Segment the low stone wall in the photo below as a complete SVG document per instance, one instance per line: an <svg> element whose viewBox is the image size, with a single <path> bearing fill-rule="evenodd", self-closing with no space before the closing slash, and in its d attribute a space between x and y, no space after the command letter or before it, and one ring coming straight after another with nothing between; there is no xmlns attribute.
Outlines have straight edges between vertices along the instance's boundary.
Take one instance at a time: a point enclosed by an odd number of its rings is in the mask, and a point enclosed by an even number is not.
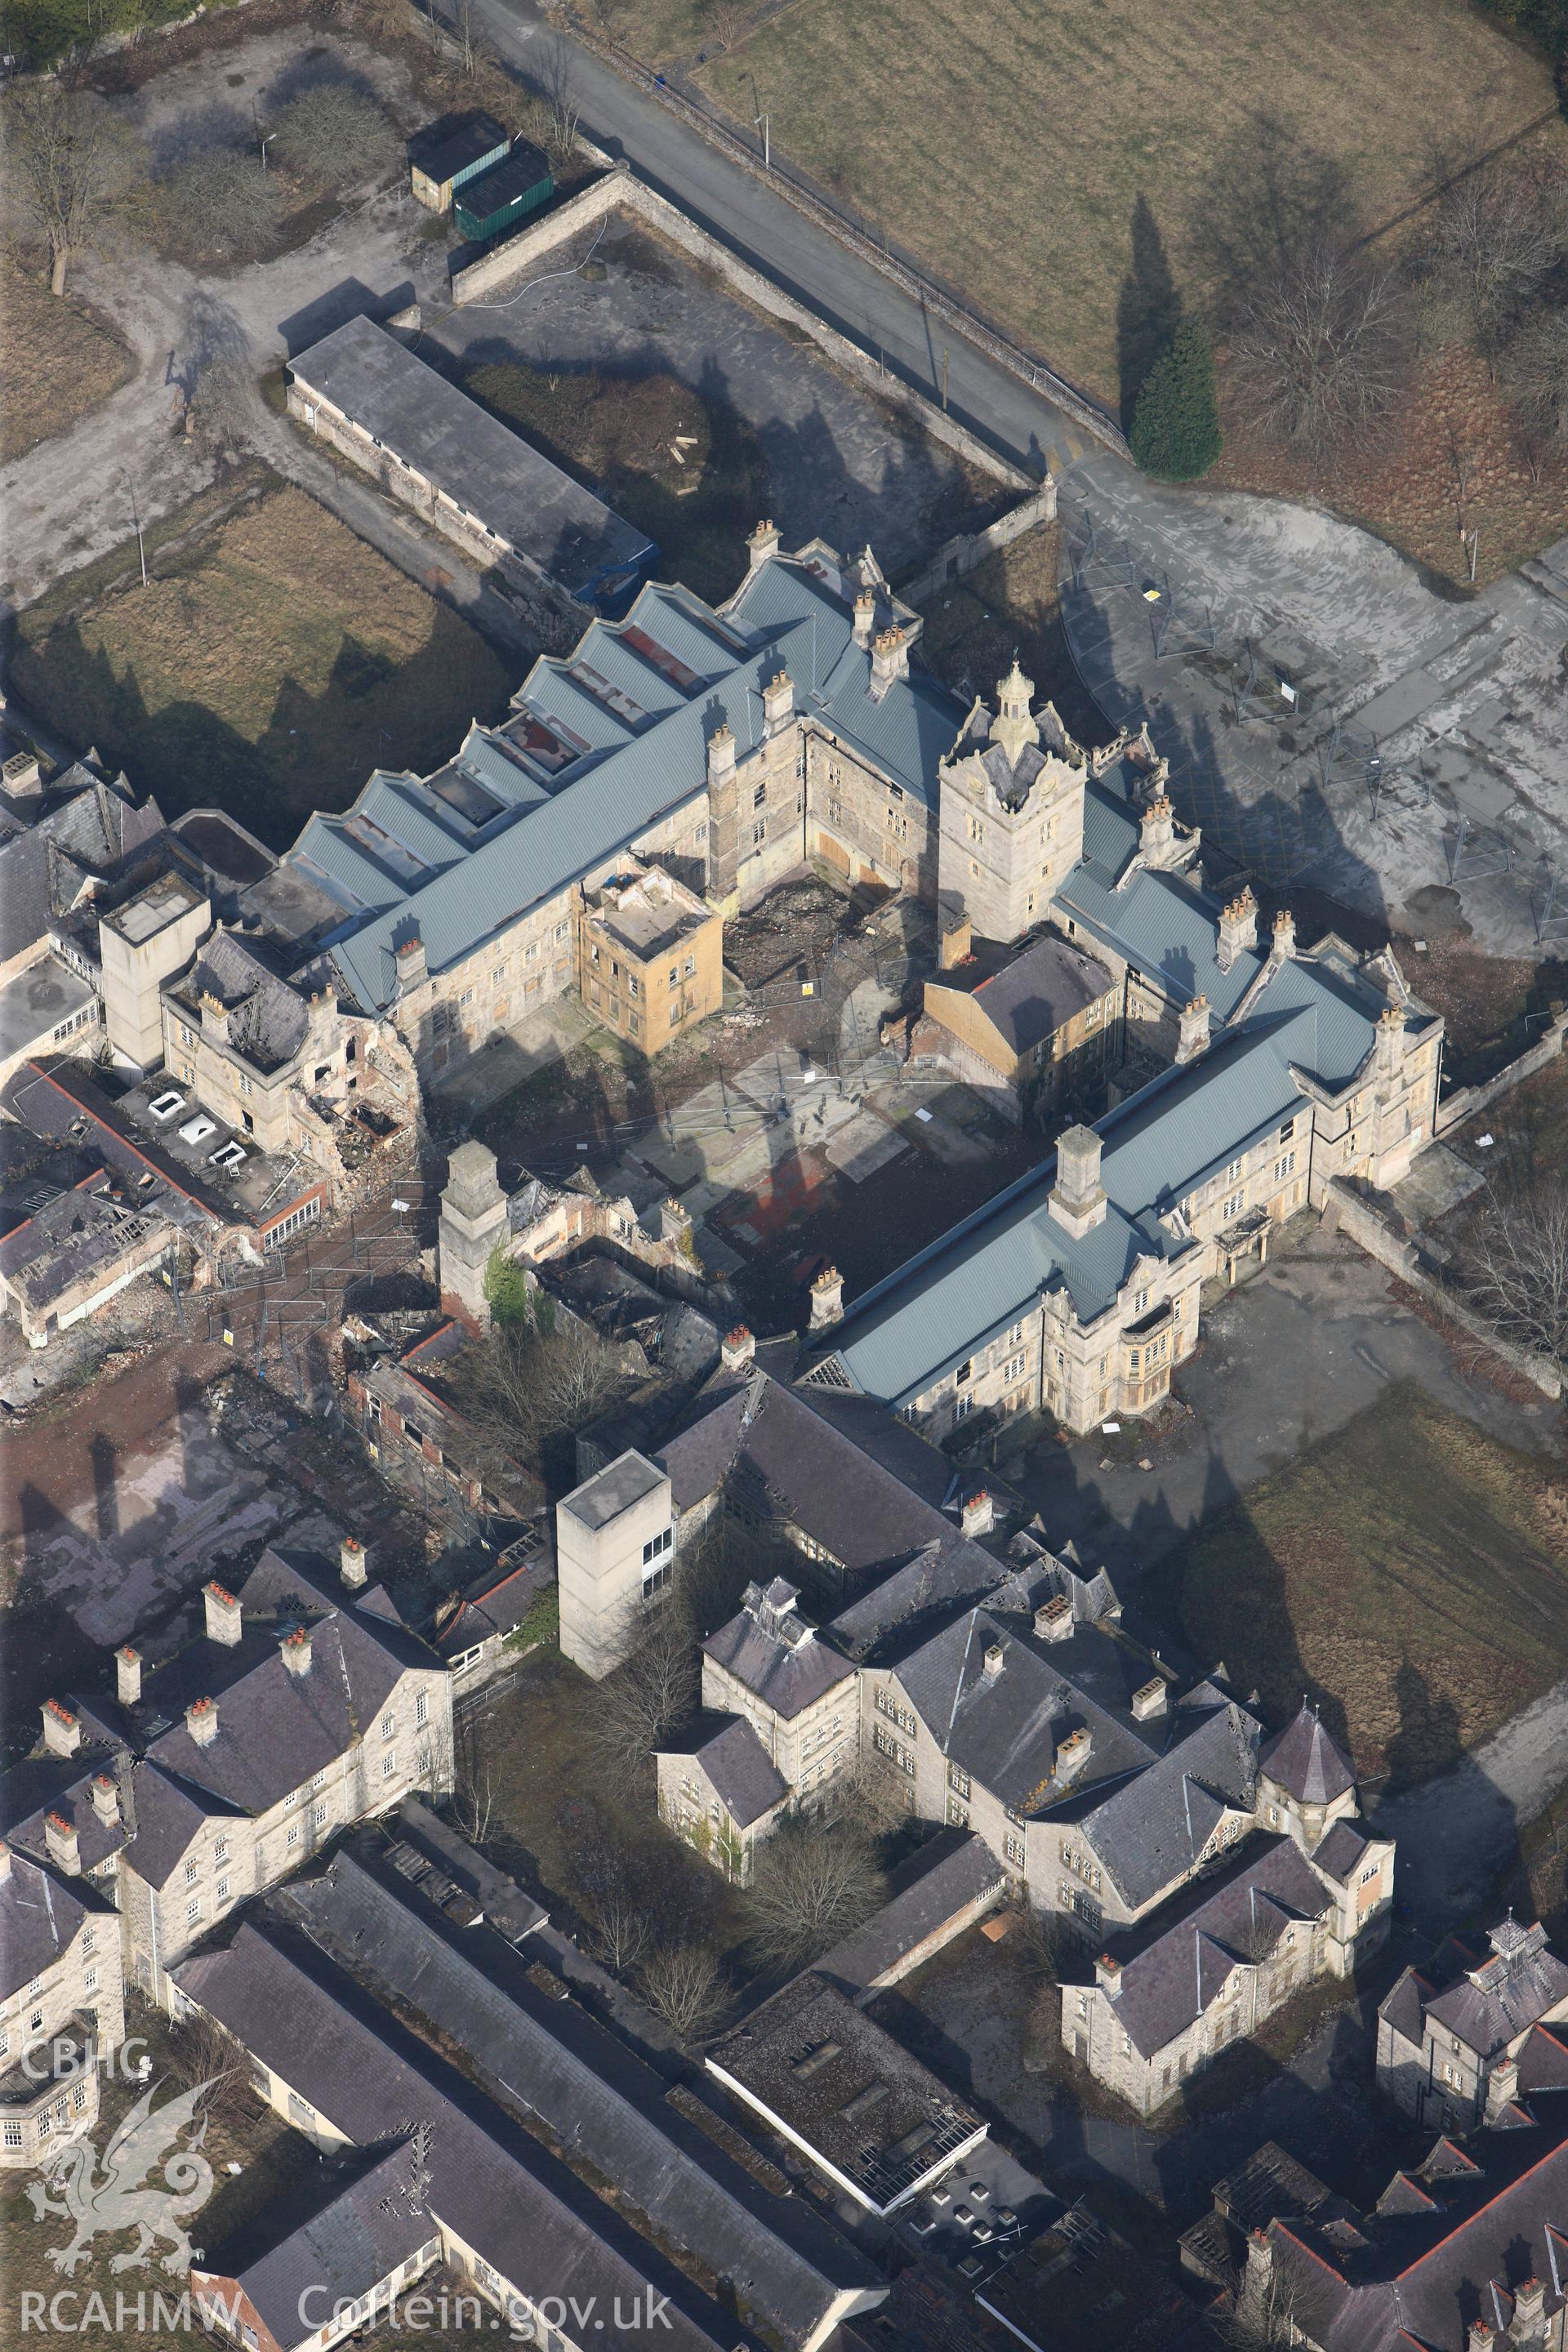
<svg viewBox="0 0 1568 2352"><path fill-rule="evenodd" d="M1568 1008L1558 1008L1542 1038L1490 1079L1472 1087L1458 1089L1438 1104L1434 1124L1435 1136L1442 1136L1468 1120L1500 1097L1549 1065L1562 1055L1568 1034Z"/></svg>
<svg viewBox="0 0 1568 2352"><path fill-rule="evenodd" d="M979 532L959 534L941 547L926 567L914 580L901 584L900 593L908 602L919 605L946 584L969 573L993 553L1015 541L1036 524L1054 520L1057 510L1056 482L1047 480L1039 489Z"/></svg>
<svg viewBox="0 0 1568 2352"><path fill-rule="evenodd" d="M1496 1334L1489 1324L1431 1272L1415 1243L1398 1234L1384 1217L1340 1177L1330 1179L1322 1222L1329 1230L1341 1232L1421 1295L1444 1319L1469 1336L1554 1401L1563 1395L1563 1380L1557 1368L1544 1358L1519 1347Z"/></svg>
<svg viewBox="0 0 1568 2352"><path fill-rule="evenodd" d="M642 182L624 161L495 251L452 276L451 297L458 306L481 305L530 274L544 275L544 257L618 211L630 215L709 268L753 307L805 333L842 370L881 400L912 416L927 435L994 478L1028 494L1026 505L1047 498L1054 514L1056 491L1006 459L935 404L884 372L860 349ZM1010 531L1015 537L1039 517L1032 514Z"/></svg>

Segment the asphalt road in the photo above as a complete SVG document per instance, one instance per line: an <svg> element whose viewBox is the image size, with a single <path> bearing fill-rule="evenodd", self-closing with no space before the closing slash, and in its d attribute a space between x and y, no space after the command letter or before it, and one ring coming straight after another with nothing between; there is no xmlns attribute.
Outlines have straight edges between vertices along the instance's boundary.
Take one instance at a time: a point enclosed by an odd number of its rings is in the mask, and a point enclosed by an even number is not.
<svg viewBox="0 0 1568 2352"><path fill-rule="evenodd" d="M967 341L928 317L922 304L814 224L784 197L712 147L695 131L583 47L552 29L525 0L476 0L475 12L504 61L539 88L552 78L556 59L563 58L584 132L609 153L627 159L641 178L921 393L941 401L944 352L947 357L949 412L1020 465L1058 473L1098 445L1067 415Z"/></svg>

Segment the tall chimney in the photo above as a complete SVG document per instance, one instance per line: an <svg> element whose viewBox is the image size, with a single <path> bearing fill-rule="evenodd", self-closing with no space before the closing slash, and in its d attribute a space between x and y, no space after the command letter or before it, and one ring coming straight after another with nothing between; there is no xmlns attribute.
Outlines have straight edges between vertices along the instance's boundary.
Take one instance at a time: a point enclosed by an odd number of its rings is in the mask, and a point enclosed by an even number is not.
<svg viewBox="0 0 1568 2352"><path fill-rule="evenodd" d="M968 960L973 951L973 929L971 919L964 915L942 932L939 950L940 970L948 971Z"/></svg>
<svg viewBox="0 0 1568 2352"><path fill-rule="evenodd" d="M777 554L781 542L781 531L770 518L760 522L747 539L749 572L755 572L771 558Z"/></svg>
<svg viewBox="0 0 1568 2352"><path fill-rule="evenodd" d="M396 982L400 990L410 990L425 982L429 977L426 947L417 929L395 947L395 968Z"/></svg>
<svg viewBox="0 0 1568 2352"><path fill-rule="evenodd" d="M764 688L763 698L765 732L771 737L782 731L793 720L795 710L795 691L792 680L784 670L780 669Z"/></svg>
<svg viewBox="0 0 1568 2352"><path fill-rule="evenodd" d="M876 608L876 596L870 589L864 589L857 594L854 606L853 635L855 643L863 647L869 647L875 630Z"/></svg>
<svg viewBox="0 0 1568 2352"><path fill-rule="evenodd" d="M241 1606L237 1599L216 1580L212 1580L204 1587L205 1634L211 1641L229 1646L237 1645L242 1638L243 1625Z"/></svg>
<svg viewBox="0 0 1568 2352"><path fill-rule="evenodd" d="M738 1370L754 1361L755 1339L749 1328L739 1324L726 1335L721 1343L721 1363L726 1370Z"/></svg>
<svg viewBox="0 0 1568 2352"><path fill-rule="evenodd" d="M1156 868L1169 863L1174 839L1173 809L1169 796L1162 790L1147 805L1140 821L1140 852L1146 866Z"/></svg>
<svg viewBox="0 0 1568 2352"><path fill-rule="evenodd" d="M1281 961L1292 959L1296 952L1296 936L1294 917L1288 908L1279 908L1274 919L1271 953L1274 959Z"/></svg>
<svg viewBox="0 0 1568 2352"><path fill-rule="evenodd" d="M1196 1058L1208 1048L1211 1038L1211 1009L1206 995L1200 993L1190 1000L1181 1011L1179 1018L1179 1034L1175 1058L1177 1065L1185 1064Z"/></svg>
<svg viewBox="0 0 1568 2352"><path fill-rule="evenodd" d="M810 1329L814 1332L827 1328L842 1320L844 1278L836 1266L827 1264L819 1272L810 1286L811 1303Z"/></svg>
<svg viewBox="0 0 1568 2352"><path fill-rule="evenodd" d="M73 1821L58 1811L52 1811L47 1814L44 1825L47 1847L50 1860L61 1873L73 1875L80 1872L79 1836Z"/></svg>
<svg viewBox="0 0 1568 2352"><path fill-rule="evenodd" d="M288 1634L281 1644L281 1653L285 1665L296 1676L303 1677L310 1673L311 1664L312 1636L310 1628L301 1626Z"/></svg>
<svg viewBox="0 0 1568 2352"><path fill-rule="evenodd" d="M896 625L877 635L871 643L870 691L873 700L880 698L896 679L907 678L909 669L907 636L903 629Z"/></svg>
<svg viewBox="0 0 1568 2352"><path fill-rule="evenodd" d="M59 1702L52 1698L43 1704L41 1713L44 1741L50 1753L64 1757L73 1756L80 1748L81 1731L79 1718Z"/></svg>
<svg viewBox="0 0 1568 2352"><path fill-rule="evenodd" d="M1228 973L1239 953L1255 950L1257 945L1257 903L1248 886L1224 907L1219 919L1216 961L1221 971Z"/></svg>
<svg viewBox="0 0 1568 2352"><path fill-rule="evenodd" d="M211 1744L216 1737L218 1726L218 1713L216 1701L209 1696L191 1702L185 1711L186 1727L193 1742L204 1748Z"/></svg>
<svg viewBox="0 0 1568 2352"><path fill-rule="evenodd" d="M1096 1961L1096 1980L1099 1987L1113 2000L1119 1998L1121 1989L1122 1964L1109 1954L1101 1954Z"/></svg>
<svg viewBox="0 0 1568 2352"><path fill-rule="evenodd" d="M135 1706L141 1698L142 1661L141 1654L128 1643L116 1652L117 1695L121 1704L126 1706Z"/></svg>
<svg viewBox="0 0 1568 2352"><path fill-rule="evenodd" d="M962 1531L964 1537L973 1538L991 1531L994 1524L994 1506L993 1498L987 1491L981 1490L968 1498L962 1507Z"/></svg>
<svg viewBox="0 0 1568 2352"><path fill-rule="evenodd" d="M94 1777L91 1788L91 1796L94 1811L100 1824L109 1828L117 1827L121 1818L118 1789L112 1775L102 1773Z"/></svg>
<svg viewBox="0 0 1568 2352"><path fill-rule="evenodd" d="M1051 1215L1076 1237L1079 1237L1104 1220L1108 1205L1101 1180L1102 1140L1093 1129L1079 1124L1064 1131L1058 1139L1056 1180L1047 1202Z"/></svg>
<svg viewBox="0 0 1568 2352"><path fill-rule="evenodd" d="M364 1544L353 1536L342 1538L340 1553L341 1581L347 1588L356 1591L366 1585L368 1570L367 1556Z"/></svg>
<svg viewBox="0 0 1568 2352"><path fill-rule="evenodd" d="M736 764L735 737L727 723L721 723L707 741L707 761L708 779L710 785L727 781L733 774Z"/></svg>

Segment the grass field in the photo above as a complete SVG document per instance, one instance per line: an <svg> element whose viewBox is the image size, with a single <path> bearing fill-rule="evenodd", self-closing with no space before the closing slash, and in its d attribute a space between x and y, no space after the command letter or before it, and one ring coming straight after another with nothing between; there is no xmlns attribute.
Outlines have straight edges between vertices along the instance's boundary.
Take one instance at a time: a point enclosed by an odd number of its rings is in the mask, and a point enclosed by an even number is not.
<svg viewBox="0 0 1568 2352"><path fill-rule="evenodd" d="M1198 294L1206 279L1200 244L1215 214L1215 181L1310 148L1349 168L1363 213L1373 226L1391 220L1431 184L1434 139L1463 162L1552 109L1548 67L1459 0L1197 0L1177 13L1149 0L998 0L974 16L930 0L890 13L868 0L799 0L695 71L697 85L750 136L759 109L769 115L773 142L1091 392L1112 403L1121 395L1118 310L1132 266L1131 218L1142 199L1152 219L1143 274L1163 241L1178 287ZM694 57L704 41L696 6L681 0L629 0L618 37L650 62Z"/></svg>
<svg viewBox="0 0 1568 2352"><path fill-rule="evenodd" d="M126 344L74 300L52 296L40 268L24 265L12 254L0 249L0 312L6 349L6 399L0 405L0 463L9 463L46 439L62 435L129 380L135 367Z"/></svg>
<svg viewBox="0 0 1568 2352"><path fill-rule="evenodd" d="M1280 1720L1310 1691L1336 1733L1347 1734L1360 1776L1398 1787L1422 1779L1468 1749L1568 1671L1568 1481L1550 1465L1506 1447L1411 1387L1392 1388L1373 1410L1315 1447L1192 1536L1160 1573L1184 1637L1205 1661L1222 1659L1237 1689L1259 1688L1268 1716Z"/></svg>
<svg viewBox="0 0 1568 2352"><path fill-rule="evenodd" d="M300 491L278 485L223 515L209 499L163 527L166 541L186 522L193 535L156 555L148 588L124 572L125 553L25 610L16 625L13 674L18 697L69 741L92 742L173 816L195 805L217 805L237 815L274 848L288 846L312 809L344 807L375 765L430 770L453 750L470 719L495 719L506 708L507 680L499 661L471 628Z"/></svg>

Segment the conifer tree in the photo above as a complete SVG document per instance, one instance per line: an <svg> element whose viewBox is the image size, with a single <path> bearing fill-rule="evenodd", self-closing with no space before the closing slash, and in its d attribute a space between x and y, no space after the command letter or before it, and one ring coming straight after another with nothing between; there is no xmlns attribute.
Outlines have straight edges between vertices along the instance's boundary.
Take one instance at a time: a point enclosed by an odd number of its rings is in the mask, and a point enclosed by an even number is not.
<svg viewBox="0 0 1568 2352"><path fill-rule="evenodd" d="M1205 329L1194 320L1180 326L1168 350L1148 376L1138 397L1129 439L1134 460L1142 469L1161 478L1176 481L1195 480L1209 471L1220 455L1221 440L1213 352Z"/></svg>

